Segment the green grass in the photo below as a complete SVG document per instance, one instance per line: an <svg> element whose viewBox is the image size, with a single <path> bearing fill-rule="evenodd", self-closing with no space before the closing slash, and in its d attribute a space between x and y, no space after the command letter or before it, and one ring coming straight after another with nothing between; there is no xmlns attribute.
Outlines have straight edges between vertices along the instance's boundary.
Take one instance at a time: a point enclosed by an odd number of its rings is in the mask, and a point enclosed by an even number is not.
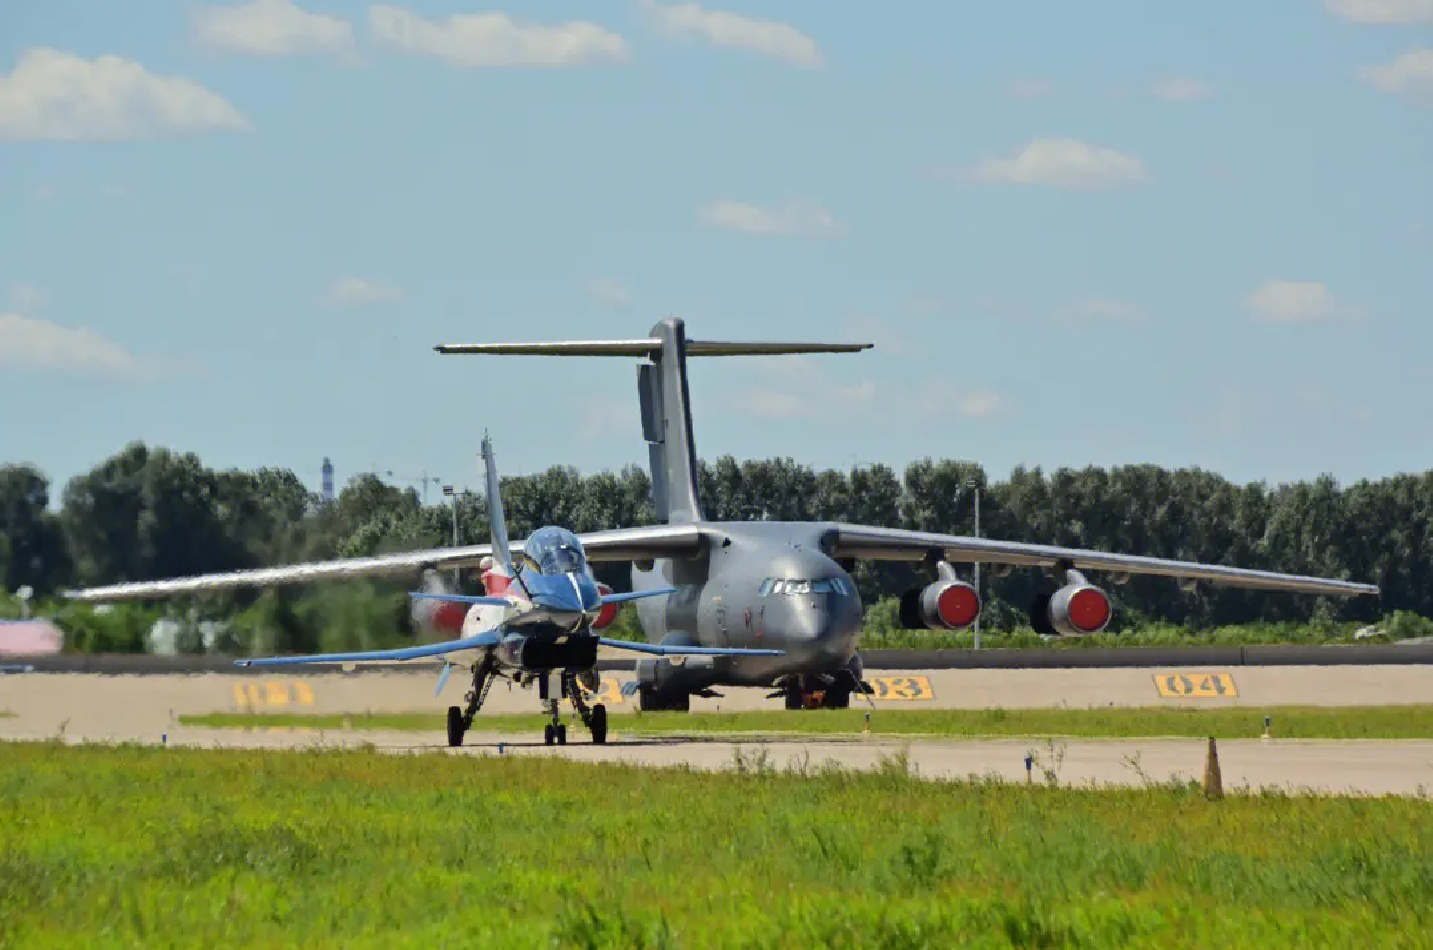
<svg viewBox="0 0 1433 950"><path fill-rule="evenodd" d="M1222 738L1259 737L1263 732L1264 715L1272 716L1272 733L1281 738L1382 739L1433 737L1433 706L1382 706L1374 707L1232 707L1197 709L1170 707L1082 709L956 710L876 710L870 714L873 734L933 736L1201 737L1212 735ZM866 710L853 708L847 710L777 711L722 713L646 713L611 717L612 733L663 733L857 734L863 730ZM434 713L324 715L217 713L179 716L180 724L213 728L292 726L331 729L385 729L444 732L445 716ZM498 732L540 731L547 718L540 715L478 715L475 730Z"/></svg>
<svg viewBox="0 0 1433 950"><path fill-rule="evenodd" d="M1108 791L918 780L898 760L867 774L825 769L784 775L747 760L744 770L716 773L589 764L542 756L387 755L374 752L273 752L87 747L34 743L6 745L0 777L0 944L9 947L616 947L1286 947L1367 948L1424 946L1433 926L1433 811L1425 800L1238 795L1210 803L1187 785Z"/></svg>

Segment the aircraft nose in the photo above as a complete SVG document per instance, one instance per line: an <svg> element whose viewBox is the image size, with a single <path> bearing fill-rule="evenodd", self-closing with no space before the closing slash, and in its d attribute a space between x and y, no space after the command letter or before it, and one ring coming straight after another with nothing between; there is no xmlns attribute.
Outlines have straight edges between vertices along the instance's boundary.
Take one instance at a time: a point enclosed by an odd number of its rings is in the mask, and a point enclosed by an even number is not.
<svg viewBox="0 0 1433 950"><path fill-rule="evenodd" d="M794 612L791 634L792 643L815 660L844 662L853 649L859 625L859 609L853 610L848 598L841 595L829 595L811 600L803 599Z"/></svg>

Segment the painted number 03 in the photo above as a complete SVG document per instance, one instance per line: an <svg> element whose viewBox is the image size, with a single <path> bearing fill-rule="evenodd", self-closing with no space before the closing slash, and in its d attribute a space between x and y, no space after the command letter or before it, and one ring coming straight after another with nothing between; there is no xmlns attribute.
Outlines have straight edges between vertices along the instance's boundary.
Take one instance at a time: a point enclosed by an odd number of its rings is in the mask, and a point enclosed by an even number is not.
<svg viewBox="0 0 1433 950"><path fill-rule="evenodd" d="M867 681L875 689L873 699L879 701L927 701L935 699L929 676L911 676L909 677L867 677Z"/></svg>

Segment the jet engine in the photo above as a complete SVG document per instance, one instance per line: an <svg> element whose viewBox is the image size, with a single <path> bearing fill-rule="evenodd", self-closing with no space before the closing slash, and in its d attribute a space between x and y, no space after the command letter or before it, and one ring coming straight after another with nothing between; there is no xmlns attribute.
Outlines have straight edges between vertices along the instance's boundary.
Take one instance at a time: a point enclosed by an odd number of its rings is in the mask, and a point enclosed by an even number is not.
<svg viewBox="0 0 1433 950"><path fill-rule="evenodd" d="M615 619L619 608L619 604L609 603L601 607L597 616L591 624L593 630L601 630L609 626ZM598 583L597 588L601 596L605 598L613 593L612 589L604 584Z"/></svg>
<svg viewBox="0 0 1433 950"><path fill-rule="evenodd" d="M900 620L905 629L934 629L961 630L973 624L981 610L981 601L978 593L972 585L960 580L940 580L924 587L909 590L900 599Z"/></svg>
<svg viewBox="0 0 1433 950"><path fill-rule="evenodd" d="M1111 618L1112 608L1108 596L1100 589L1084 581L1082 577L1077 581L1072 581L1051 594L1037 597L1031 606L1031 625L1038 634L1057 634L1067 637L1089 636L1098 633L1105 628Z"/></svg>
<svg viewBox="0 0 1433 950"><path fill-rule="evenodd" d="M420 639L451 639L460 636L470 605L460 602L439 600L432 598L415 598L410 601L410 620L414 630L420 633ZM423 571L420 588L429 593L457 593L456 589L438 572L430 568Z"/></svg>

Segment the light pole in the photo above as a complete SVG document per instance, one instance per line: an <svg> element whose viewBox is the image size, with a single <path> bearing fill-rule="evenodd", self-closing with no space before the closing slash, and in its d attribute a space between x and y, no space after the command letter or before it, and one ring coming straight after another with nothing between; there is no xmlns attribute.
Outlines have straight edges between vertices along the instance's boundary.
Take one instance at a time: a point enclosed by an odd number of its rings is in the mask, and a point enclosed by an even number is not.
<svg viewBox="0 0 1433 950"><path fill-rule="evenodd" d="M981 591L981 563L977 560L974 565L974 585L978 596L981 600L982 611L978 612L975 619L973 645L974 649L979 650L981 646L980 615L983 611L983 595ZM977 540L980 536L980 489L977 483L974 487L974 532Z"/></svg>
<svg viewBox="0 0 1433 950"><path fill-rule="evenodd" d="M456 490L452 484L444 484L442 488L443 494L451 498L452 536L452 544L455 549L459 544L458 514ZM458 569L454 568L453 572L455 582L458 577Z"/></svg>

